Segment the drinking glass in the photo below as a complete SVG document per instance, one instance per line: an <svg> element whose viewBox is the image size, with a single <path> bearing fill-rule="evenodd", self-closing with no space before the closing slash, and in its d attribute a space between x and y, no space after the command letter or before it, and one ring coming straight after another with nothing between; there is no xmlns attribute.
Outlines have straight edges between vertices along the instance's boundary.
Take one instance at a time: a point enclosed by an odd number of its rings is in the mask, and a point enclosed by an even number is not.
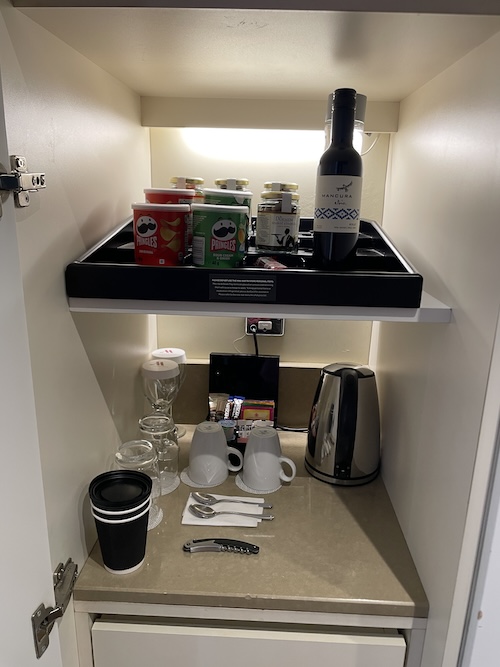
<svg viewBox="0 0 500 667"><path fill-rule="evenodd" d="M152 359L143 363L141 371L143 380L143 385L144 393L155 413L163 414L172 419L172 406L179 389L180 373L178 364L172 360Z"/></svg>
<svg viewBox="0 0 500 667"><path fill-rule="evenodd" d="M173 420L165 415L159 414L152 414L139 419L139 424L141 436L152 443L156 451L159 468L161 488L161 494L164 495L173 491L179 485L180 479L178 473L179 449L175 428Z"/></svg>
<svg viewBox="0 0 500 667"><path fill-rule="evenodd" d="M151 504L148 521L148 531L159 525L163 517L163 511L158 505L158 499L161 494L161 487L160 474L157 455L154 447L152 443L146 440L133 440L122 443L115 454L115 466L119 469L140 471L148 475L152 481Z"/></svg>
<svg viewBox="0 0 500 667"><path fill-rule="evenodd" d="M186 377L187 359L185 351L181 348L171 347L155 349L152 353L153 358L173 361L179 365L179 391L182 386ZM186 434L186 429L182 426L176 425L177 435L180 438Z"/></svg>

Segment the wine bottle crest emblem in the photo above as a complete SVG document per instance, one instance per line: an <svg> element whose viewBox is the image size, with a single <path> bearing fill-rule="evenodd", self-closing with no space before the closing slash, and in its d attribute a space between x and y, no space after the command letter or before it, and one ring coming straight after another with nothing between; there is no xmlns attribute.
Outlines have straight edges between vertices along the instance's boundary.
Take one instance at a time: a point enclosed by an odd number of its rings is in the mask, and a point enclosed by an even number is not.
<svg viewBox="0 0 500 667"><path fill-rule="evenodd" d="M341 191L345 191L347 193L350 187L352 186L353 182L351 179L350 183L340 186L337 187L337 192Z"/></svg>

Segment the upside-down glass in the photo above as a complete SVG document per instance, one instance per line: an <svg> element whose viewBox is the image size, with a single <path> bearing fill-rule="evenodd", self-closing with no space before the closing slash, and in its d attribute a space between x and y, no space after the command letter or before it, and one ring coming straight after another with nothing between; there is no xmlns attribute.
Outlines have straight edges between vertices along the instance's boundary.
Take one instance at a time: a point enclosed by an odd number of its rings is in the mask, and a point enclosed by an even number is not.
<svg viewBox="0 0 500 667"><path fill-rule="evenodd" d="M173 420L165 415L159 414L152 414L139 419L139 424L141 436L151 442L155 448L158 460L162 495L168 494L177 488L180 481L178 473L179 448L176 437L175 426Z"/></svg>
<svg viewBox="0 0 500 667"><path fill-rule="evenodd" d="M152 479L151 506L149 511L148 526L148 531L159 525L163 517L163 511L158 505L158 499L161 494L161 487L160 474L157 455L153 444L146 440L132 440L121 444L118 448L115 454L115 464L118 469L141 471L146 474Z"/></svg>

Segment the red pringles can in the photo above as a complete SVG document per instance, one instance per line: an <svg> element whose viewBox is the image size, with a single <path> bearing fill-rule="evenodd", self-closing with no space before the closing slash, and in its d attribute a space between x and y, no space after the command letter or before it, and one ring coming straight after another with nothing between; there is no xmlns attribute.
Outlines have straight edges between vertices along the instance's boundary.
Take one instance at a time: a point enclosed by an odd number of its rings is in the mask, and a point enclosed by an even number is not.
<svg viewBox="0 0 500 667"><path fill-rule="evenodd" d="M144 189L144 193L146 202L160 204L192 204L195 197L196 192L192 189L162 188L150 188Z"/></svg>
<svg viewBox="0 0 500 667"><path fill-rule="evenodd" d="M144 189L145 201L149 203L162 204L192 204L196 199L196 190L187 188L182 189L173 187L171 188L152 188ZM191 214L187 220L187 241L188 247L191 247L192 239L192 217Z"/></svg>
<svg viewBox="0 0 500 667"><path fill-rule="evenodd" d="M161 266L176 266L182 264L187 251L187 232L190 215L190 206L186 204L168 204L132 203L135 260L138 265Z"/></svg>

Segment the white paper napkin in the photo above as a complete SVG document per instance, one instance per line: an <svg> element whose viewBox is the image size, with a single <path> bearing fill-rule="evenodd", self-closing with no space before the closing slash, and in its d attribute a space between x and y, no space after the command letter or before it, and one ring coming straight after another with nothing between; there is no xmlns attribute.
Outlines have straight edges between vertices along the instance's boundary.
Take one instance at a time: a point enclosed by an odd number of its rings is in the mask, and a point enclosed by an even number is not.
<svg viewBox="0 0 500 667"><path fill-rule="evenodd" d="M190 493L182 515L181 523L187 525L235 526L253 527L257 527L262 520L239 515L223 514L207 519L198 518L191 513L188 508L190 504L197 504ZM215 511L233 511L256 514L263 514L263 508L257 506L253 507L248 503L220 502L212 506ZM218 494L210 494L221 500L228 498L248 501L253 503L264 502L264 498L252 498L237 496L226 496Z"/></svg>

